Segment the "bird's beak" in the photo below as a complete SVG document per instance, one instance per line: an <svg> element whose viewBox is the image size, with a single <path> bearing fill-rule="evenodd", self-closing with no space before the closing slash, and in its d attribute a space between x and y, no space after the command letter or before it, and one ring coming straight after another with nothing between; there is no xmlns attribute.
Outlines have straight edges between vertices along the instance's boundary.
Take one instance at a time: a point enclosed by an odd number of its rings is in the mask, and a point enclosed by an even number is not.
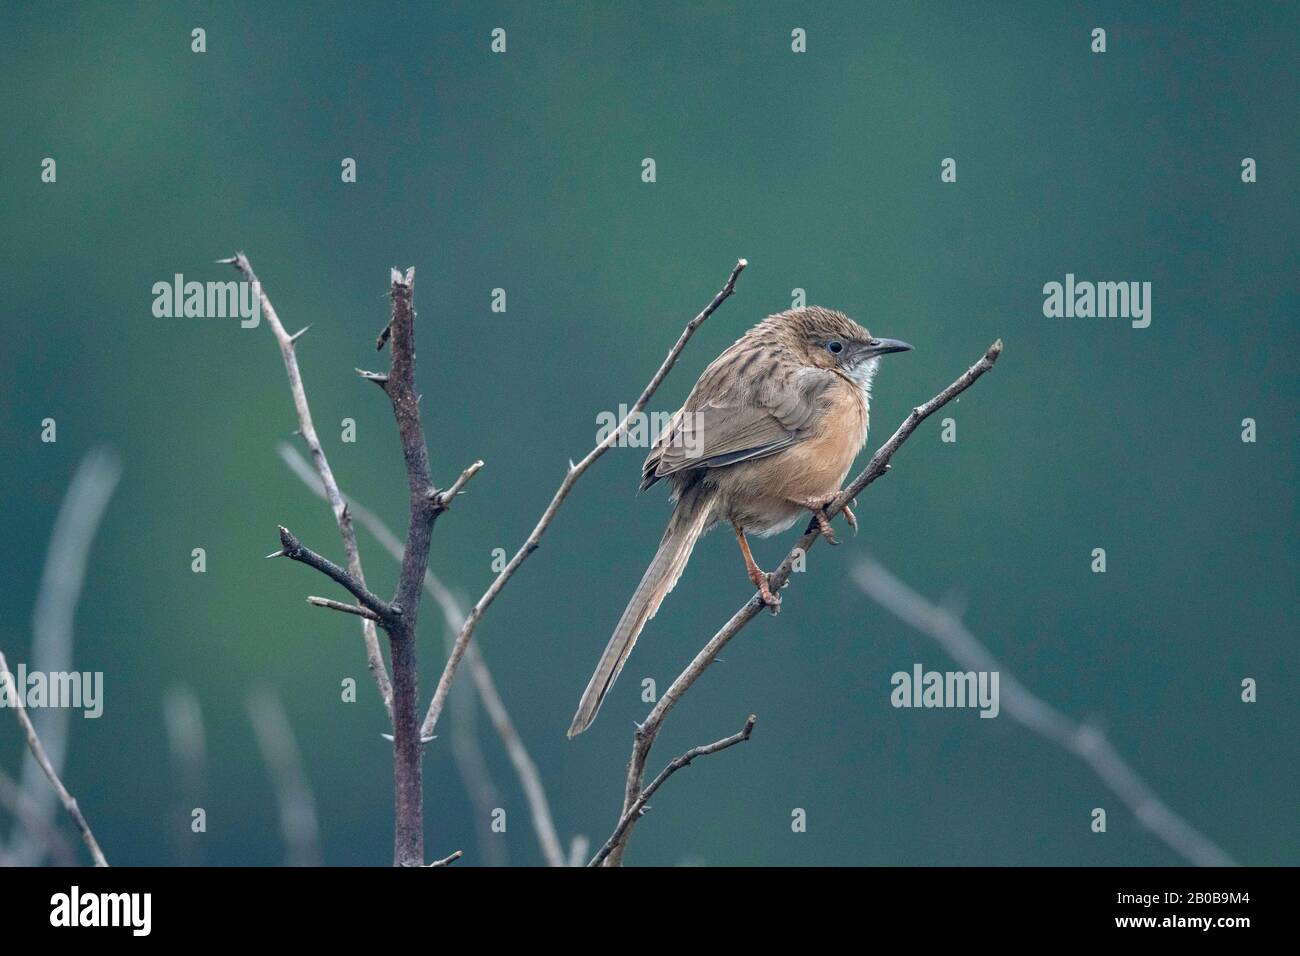
<svg viewBox="0 0 1300 956"><path fill-rule="evenodd" d="M872 338L864 351L869 356L875 356L912 350L912 345L899 340L884 338Z"/></svg>

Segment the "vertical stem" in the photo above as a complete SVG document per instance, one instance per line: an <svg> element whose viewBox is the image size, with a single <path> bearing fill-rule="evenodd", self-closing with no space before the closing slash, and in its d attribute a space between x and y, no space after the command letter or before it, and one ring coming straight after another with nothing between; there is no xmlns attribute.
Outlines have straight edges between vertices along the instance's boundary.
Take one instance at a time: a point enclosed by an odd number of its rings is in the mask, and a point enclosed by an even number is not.
<svg viewBox="0 0 1300 956"><path fill-rule="evenodd" d="M422 747L419 736L419 709L417 647L414 628L404 624L389 631L393 684L395 820L394 866L422 866L424 853L422 770Z"/></svg>
<svg viewBox="0 0 1300 956"><path fill-rule="evenodd" d="M416 628L433 527L437 515L427 447L420 418L419 395L415 380L415 346L413 294L414 270L409 268L404 276L392 270L391 368L385 390L391 402L399 432L408 479L409 497L408 532L394 605L399 614L389 627L394 699L395 866L423 866L422 749L418 692Z"/></svg>

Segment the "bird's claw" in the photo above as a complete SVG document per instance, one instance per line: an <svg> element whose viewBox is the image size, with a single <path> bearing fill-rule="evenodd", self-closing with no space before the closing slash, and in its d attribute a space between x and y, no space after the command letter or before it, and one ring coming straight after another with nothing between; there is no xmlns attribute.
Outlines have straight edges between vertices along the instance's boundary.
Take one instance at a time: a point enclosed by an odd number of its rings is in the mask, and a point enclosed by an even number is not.
<svg viewBox="0 0 1300 956"><path fill-rule="evenodd" d="M823 538L832 546L838 545L839 543L833 532L830 522L826 515L825 508L814 510L814 516L820 532Z"/></svg>
<svg viewBox="0 0 1300 956"><path fill-rule="evenodd" d="M833 532L827 510L838 495L828 495L821 498L809 499L800 503L813 513L814 520L821 535L831 545L838 545L838 541ZM847 503L841 510L844 515L846 521L856 534L858 529L857 518Z"/></svg>
<svg viewBox="0 0 1300 956"><path fill-rule="evenodd" d="M855 515L847 503L842 510L847 522L852 529L855 535L858 533L858 523Z"/></svg>
<svg viewBox="0 0 1300 956"><path fill-rule="evenodd" d="M779 613L781 598L771 590L768 575L756 567L750 575L751 582L756 588L760 599L763 605L771 609L774 615Z"/></svg>

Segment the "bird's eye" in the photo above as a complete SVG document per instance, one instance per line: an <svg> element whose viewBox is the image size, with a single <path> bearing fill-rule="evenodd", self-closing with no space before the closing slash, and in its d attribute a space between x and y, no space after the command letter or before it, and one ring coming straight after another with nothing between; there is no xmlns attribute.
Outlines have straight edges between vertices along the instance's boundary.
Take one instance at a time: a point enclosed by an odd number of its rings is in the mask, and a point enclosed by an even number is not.
<svg viewBox="0 0 1300 956"><path fill-rule="evenodd" d="M844 346L839 340L832 340L826 343L826 347L829 352L836 355L840 354L843 350Z"/></svg>

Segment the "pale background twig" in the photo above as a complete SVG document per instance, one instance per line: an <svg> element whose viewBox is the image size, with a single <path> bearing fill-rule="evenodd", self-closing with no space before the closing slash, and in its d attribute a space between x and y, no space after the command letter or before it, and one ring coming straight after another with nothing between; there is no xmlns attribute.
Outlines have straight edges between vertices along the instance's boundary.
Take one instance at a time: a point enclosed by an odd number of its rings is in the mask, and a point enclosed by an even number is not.
<svg viewBox="0 0 1300 956"><path fill-rule="evenodd" d="M1000 707L1025 727L1082 760L1134 814L1138 822L1190 863L1203 866L1235 865L1232 858L1167 806L1096 728L1070 718L1028 690L983 645L953 612L926 600L877 561L865 557L853 571L853 578L866 595L912 628L933 639L961 666L971 671L998 672Z"/></svg>
<svg viewBox="0 0 1300 956"><path fill-rule="evenodd" d="M82 459L64 497L53 528L32 619L33 640L27 660L28 669L48 673L72 670L75 616L95 535L108 503L120 479L121 467L116 455L105 449L94 449ZM71 712L63 708L40 708L31 719L55 775L63 773ZM46 774L31 752L26 753L19 782L26 802L39 819L49 825L58 804L57 795L47 784ZM7 855L14 865L31 866L42 863L48 843L35 837L16 820Z"/></svg>
<svg viewBox="0 0 1300 956"><path fill-rule="evenodd" d="M246 711L251 724L276 797L281 832L286 851L286 866L320 866L322 861L318 820L315 801L292 728L279 697L269 689L260 688L249 695L246 702Z"/></svg>
<svg viewBox="0 0 1300 956"><path fill-rule="evenodd" d="M174 852L182 865L197 865L202 859L202 845L198 834L194 832L192 814L195 809L204 805L207 785L207 746L201 704L190 686L178 684L168 688L163 697L162 715L175 781L175 801L172 811L172 839Z"/></svg>

